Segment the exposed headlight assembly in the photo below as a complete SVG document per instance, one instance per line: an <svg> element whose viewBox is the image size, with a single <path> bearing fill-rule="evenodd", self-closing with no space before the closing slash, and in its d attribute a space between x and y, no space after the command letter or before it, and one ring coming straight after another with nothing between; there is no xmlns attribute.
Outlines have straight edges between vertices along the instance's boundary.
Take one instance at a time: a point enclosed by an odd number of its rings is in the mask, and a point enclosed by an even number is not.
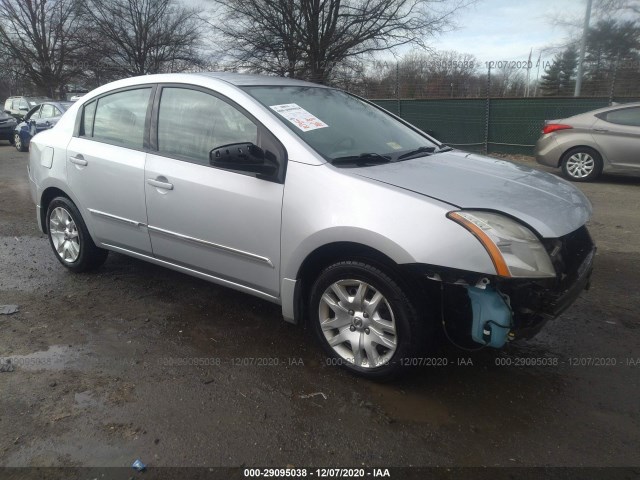
<svg viewBox="0 0 640 480"><path fill-rule="evenodd" d="M498 274L504 277L534 278L555 277L556 273L550 258L543 245L533 232L526 227L506 216L490 212L465 210L463 211L448 212L447 217L463 226L475 236L484 246L491 258Z"/></svg>

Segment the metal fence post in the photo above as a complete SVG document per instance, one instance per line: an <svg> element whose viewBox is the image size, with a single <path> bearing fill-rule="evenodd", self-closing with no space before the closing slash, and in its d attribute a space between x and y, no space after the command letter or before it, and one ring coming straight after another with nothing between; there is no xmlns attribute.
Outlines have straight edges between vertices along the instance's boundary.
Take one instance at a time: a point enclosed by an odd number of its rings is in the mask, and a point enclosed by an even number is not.
<svg viewBox="0 0 640 480"><path fill-rule="evenodd" d="M609 105L610 107L613 103L617 72L618 62L618 58L617 56L614 62L614 69L613 73L610 87L609 100Z"/></svg>
<svg viewBox="0 0 640 480"><path fill-rule="evenodd" d="M490 109L491 85L491 62L488 66L487 79L486 106L485 109L485 124L484 147L484 153L486 154L488 153L489 135Z"/></svg>
<svg viewBox="0 0 640 480"><path fill-rule="evenodd" d="M396 79L395 77L396 83L395 88L396 92L397 112L398 116L401 116L402 112L401 111L400 92L399 75L399 63L397 60L396 65Z"/></svg>

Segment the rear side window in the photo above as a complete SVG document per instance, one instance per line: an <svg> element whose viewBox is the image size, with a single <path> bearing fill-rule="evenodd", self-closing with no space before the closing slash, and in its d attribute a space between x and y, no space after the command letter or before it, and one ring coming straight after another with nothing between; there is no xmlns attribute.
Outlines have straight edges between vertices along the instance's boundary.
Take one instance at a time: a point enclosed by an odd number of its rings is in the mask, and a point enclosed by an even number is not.
<svg viewBox="0 0 640 480"><path fill-rule="evenodd" d="M102 97L98 99L94 117L92 136L94 140L102 141L135 149L143 149L145 120L151 91L151 87L120 92Z"/></svg>
<svg viewBox="0 0 640 480"><path fill-rule="evenodd" d="M12 110L13 106L13 102L11 99L7 99L5 102L4 109L7 110Z"/></svg>
<svg viewBox="0 0 640 480"><path fill-rule="evenodd" d="M214 148L232 143L249 142L257 144L257 126L241 112L221 99L203 92L181 88L163 88L159 111L158 126L158 149L160 153L170 156L185 157L198 163L209 165L209 152Z"/></svg>
<svg viewBox="0 0 640 480"><path fill-rule="evenodd" d="M627 108L611 111L606 113L604 119L608 122L616 124L632 126L640 126L640 107L633 108Z"/></svg>

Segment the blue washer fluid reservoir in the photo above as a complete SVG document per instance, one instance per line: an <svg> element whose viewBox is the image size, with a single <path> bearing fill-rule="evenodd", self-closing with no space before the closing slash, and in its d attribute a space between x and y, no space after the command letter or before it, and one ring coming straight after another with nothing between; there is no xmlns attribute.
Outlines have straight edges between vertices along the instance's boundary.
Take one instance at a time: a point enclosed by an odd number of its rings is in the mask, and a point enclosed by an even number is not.
<svg viewBox="0 0 640 480"><path fill-rule="evenodd" d="M506 343L512 323L512 315L511 310L501 295L492 287L488 286L483 289L469 286L467 288L472 307L473 316L471 336L474 341L478 343L496 348L500 348Z"/></svg>

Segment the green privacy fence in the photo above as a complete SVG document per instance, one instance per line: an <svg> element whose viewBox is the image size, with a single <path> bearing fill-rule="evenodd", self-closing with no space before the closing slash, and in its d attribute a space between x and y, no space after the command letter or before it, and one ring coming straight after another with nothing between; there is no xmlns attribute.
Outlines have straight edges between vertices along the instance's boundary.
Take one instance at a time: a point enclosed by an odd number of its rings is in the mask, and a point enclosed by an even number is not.
<svg viewBox="0 0 640 480"><path fill-rule="evenodd" d="M396 114L445 143L465 150L523 154L531 155L545 120L560 119L573 115L608 106L609 98L563 98L531 97L533 98L449 99L389 99L371 100L376 104ZM621 103L640 100L632 98L623 98L615 101Z"/></svg>

